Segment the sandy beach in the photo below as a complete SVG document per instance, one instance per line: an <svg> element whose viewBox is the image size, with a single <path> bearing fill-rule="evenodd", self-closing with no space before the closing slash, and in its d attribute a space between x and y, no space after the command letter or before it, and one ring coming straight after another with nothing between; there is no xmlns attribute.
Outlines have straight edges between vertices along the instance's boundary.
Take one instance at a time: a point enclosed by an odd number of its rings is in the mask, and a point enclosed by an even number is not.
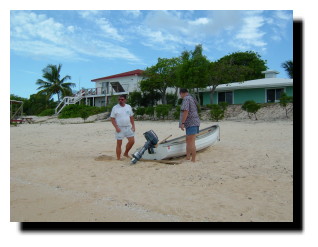
<svg viewBox="0 0 318 247"><path fill-rule="evenodd" d="M183 158L175 159L176 164L169 164L139 161L136 165L130 165L130 159L116 161L114 129L110 121L97 121L93 123L64 124L58 123L48 123L22 124L17 127L10 127L10 163L11 167L10 220L16 222L119 222L125 221L142 222L261 222L293 222L293 120L262 121L242 120L240 121L220 121L221 141L215 145L198 153L196 163L182 162ZM153 129L161 140L171 134L175 137L185 134L178 127L178 122L170 121L136 121L136 142L130 154L145 143L144 132ZM202 121L201 129L217 123L209 121Z"/></svg>

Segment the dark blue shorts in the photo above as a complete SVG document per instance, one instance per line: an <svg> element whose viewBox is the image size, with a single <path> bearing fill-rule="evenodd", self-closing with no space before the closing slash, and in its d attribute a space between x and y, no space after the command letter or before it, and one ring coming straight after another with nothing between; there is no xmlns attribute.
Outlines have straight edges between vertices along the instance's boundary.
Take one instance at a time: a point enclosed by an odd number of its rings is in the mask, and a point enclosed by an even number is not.
<svg viewBox="0 0 318 247"><path fill-rule="evenodd" d="M192 126L187 128L186 129L186 135L192 135L200 133L199 132L199 126Z"/></svg>

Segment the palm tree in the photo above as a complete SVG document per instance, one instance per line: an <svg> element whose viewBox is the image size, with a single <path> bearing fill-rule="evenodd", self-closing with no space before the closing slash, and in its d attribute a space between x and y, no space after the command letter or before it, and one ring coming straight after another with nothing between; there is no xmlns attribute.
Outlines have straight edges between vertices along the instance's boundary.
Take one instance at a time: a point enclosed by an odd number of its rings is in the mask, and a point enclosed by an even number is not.
<svg viewBox="0 0 318 247"><path fill-rule="evenodd" d="M60 79L60 73L62 65L60 63L58 66L50 64L47 67L42 70L43 74L42 77L46 79L47 81L41 80L43 79L38 79L36 83L36 84L41 86L36 89L38 90L42 89L37 93L40 94L44 94L48 96L49 99L53 96L51 95L57 94L58 98L58 101L60 101L60 97L71 95L72 93L71 87L73 87L77 84L70 82L64 82L69 79L71 79L71 76L67 75Z"/></svg>
<svg viewBox="0 0 318 247"><path fill-rule="evenodd" d="M287 73L289 77L289 78L293 78L293 61L291 60L289 60L287 61L281 64L283 65L280 65L284 68Z"/></svg>

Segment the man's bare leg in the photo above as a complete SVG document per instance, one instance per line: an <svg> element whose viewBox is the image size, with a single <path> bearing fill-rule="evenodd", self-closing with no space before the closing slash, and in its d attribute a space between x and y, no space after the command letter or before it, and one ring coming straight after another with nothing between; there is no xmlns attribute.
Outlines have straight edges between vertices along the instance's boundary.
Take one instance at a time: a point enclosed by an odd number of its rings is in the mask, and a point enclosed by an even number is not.
<svg viewBox="0 0 318 247"><path fill-rule="evenodd" d="M126 145L126 149L123 155L124 156L128 158L130 158L128 154L133 145L134 145L135 141L134 137L128 137L130 138L126 138L128 139L128 143Z"/></svg>
<svg viewBox="0 0 318 247"><path fill-rule="evenodd" d="M196 160L196 149L195 142L196 136L195 134L193 135L188 135L186 139L187 145L187 159L190 160L190 155L192 156L191 159L192 162L195 162Z"/></svg>
<svg viewBox="0 0 318 247"><path fill-rule="evenodd" d="M122 140L117 140L117 144L116 149L117 160L120 160L121 152Z"/></svg>
<svg viewBox="0 0 318 247"><path fill-rule="evenodd" d="M188 135L186 137L186 160L190 160L191 153L190 144L190 139Z"/></svg>

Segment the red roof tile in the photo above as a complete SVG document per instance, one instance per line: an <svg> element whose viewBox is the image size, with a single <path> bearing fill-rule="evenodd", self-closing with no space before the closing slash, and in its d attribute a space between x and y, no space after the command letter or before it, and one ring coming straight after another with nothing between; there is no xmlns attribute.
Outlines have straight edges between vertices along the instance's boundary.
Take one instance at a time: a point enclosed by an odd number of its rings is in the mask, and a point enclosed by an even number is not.
<svg viewBox="0 0 318 247"><path fill-rule="evenodd" d="M95 79L91 80L92 81L94 82L99 80L108 79L122 77L130 76L134 75L138 74L136 75L141 75L143 71L143 70L138 69L136 70L135 70L127 72L122 73L109 76Z"/></svg>

